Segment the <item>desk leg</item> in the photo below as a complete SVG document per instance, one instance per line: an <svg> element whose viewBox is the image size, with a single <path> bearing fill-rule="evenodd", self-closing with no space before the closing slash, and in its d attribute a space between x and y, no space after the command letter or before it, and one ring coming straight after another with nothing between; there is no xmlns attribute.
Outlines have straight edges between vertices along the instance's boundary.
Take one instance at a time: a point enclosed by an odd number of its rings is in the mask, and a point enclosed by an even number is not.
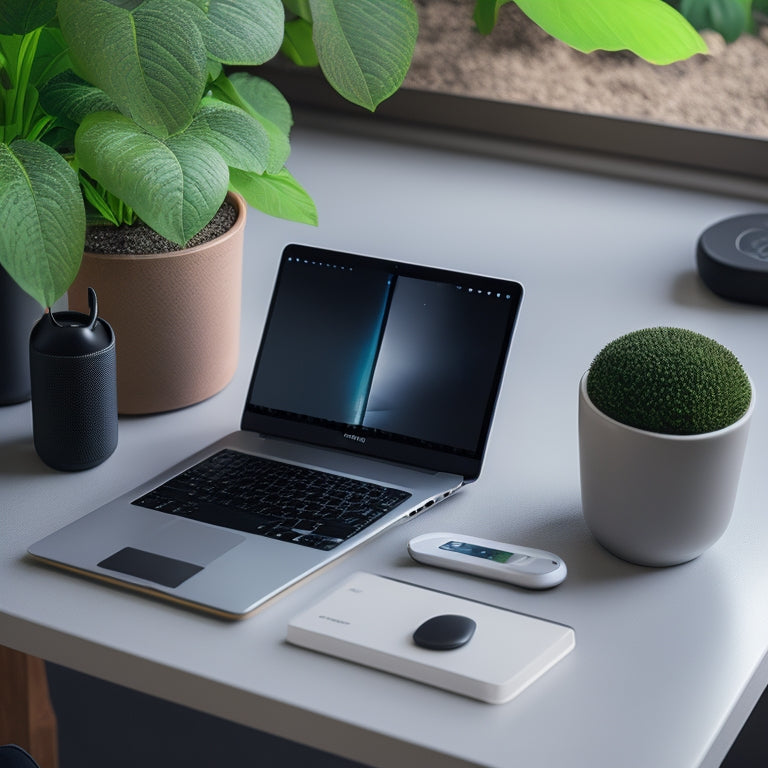
<svg viewBox="0 0 768 768"><path fill-rule="evenodd" d="M0 646L0 744L14 743L28 751L42 768L58 768L58 746L56 717L51 704L44 662L38 658Z"/></svg>

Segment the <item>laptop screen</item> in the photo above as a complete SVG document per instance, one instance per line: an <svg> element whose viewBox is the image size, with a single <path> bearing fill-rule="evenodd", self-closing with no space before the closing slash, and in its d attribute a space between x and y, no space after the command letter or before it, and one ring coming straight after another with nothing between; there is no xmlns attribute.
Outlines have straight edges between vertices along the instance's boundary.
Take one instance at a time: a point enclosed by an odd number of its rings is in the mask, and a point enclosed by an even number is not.
<svg viewBox="0 0 768 768"><path fill-rule="evenodd" d="M519 283L290 244L283 253L272 301L253 375L243 421L244 428L438 470L459 473L472 480L478 474L522 293Z"/></svg>

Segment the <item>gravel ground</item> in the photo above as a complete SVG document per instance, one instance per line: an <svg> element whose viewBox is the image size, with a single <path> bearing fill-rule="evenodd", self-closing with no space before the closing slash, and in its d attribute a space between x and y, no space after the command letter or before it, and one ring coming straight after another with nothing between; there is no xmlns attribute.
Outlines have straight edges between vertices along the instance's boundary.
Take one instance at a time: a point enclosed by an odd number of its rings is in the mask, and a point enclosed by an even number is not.
<svg viewBox="0 0 768 768"><path fill-rule="evenodd" d="M483 37L473 28L473 0L417 0L420 20L420 34L414 60L406 82L408 87L559 108L566 110L632 118L719 131L768 137L768 31L764 27L758 35L744 35L728 46L719 34L703 32L711 53L662 67L651 65L627 52L582 54L552 38L528 20L512 2L501 7L498 25L491 35Z"/></svg>

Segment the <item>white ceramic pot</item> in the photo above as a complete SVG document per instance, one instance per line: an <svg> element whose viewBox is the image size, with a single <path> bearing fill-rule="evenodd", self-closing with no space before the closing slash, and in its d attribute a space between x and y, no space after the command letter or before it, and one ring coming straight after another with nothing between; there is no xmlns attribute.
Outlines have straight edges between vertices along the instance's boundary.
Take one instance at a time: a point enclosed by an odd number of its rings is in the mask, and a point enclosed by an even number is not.
<svg viewBox="0 0 768 768"><path fill-rule="evenodd" d="M742 418L724 429L697 435L671 435L649 432L622 424L605 415L593 405L587 394L585 373L580 382L579 405L579 446L582 504L584 518L593 535L605 548L621 558L641 565L664 566L679 564L694 559L718 540L726 530L731 518L755 399L754 387L749 408Z"/></svg>

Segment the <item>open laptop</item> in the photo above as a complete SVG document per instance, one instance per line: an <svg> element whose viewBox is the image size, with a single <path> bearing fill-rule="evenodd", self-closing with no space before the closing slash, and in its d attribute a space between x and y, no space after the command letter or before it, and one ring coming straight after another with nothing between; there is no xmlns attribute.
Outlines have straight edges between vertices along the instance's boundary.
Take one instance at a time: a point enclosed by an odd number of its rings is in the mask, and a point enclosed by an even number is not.
<svg viewBox="0 0 768 768"><path fill-rule="evenodd" d="M28 551L34 558L233 618L245 616L282 590L400 520L415 515L478 477L509 347L523 292L516 282L449 271L292 244L284 250L239 429L153 479L32 545ZM324 486L328 473L332 474L330 490Z"/></svg>

